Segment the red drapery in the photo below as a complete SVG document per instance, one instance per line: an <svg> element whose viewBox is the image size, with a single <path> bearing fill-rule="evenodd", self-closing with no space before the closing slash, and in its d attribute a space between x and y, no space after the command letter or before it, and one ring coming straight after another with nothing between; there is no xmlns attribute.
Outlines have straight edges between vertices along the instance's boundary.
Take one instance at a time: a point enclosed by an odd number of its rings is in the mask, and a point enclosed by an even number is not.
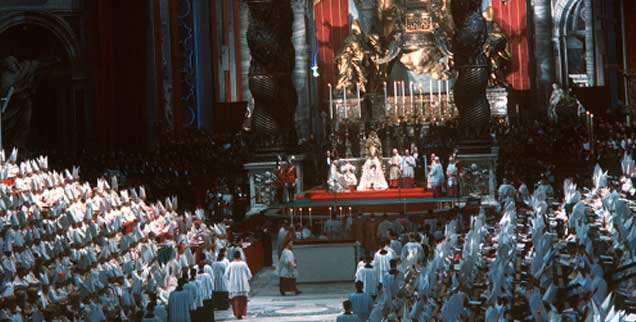
<svg viewBox="0 0 636 322"><path fill-rule="evenodd" d="M335 62L335 54L340 50L345 38L349 35L348 16L348 0L321 0L319 1L314 1L314 15L316 38L319 46L318 57L318 61L319 71L321 76L318 80L318 86L320 102L320 106L327 106L323 103L328 96L328 92L327 87L329 83L335 88L337 73Z"/></svg>
<svg viewBox="0 0 636 322"><path fill-rule="evenodd" d="M505 4L501 1L492 1L492 6L495 10L495 16L494 21L501 26L508 37L512 58L512 72L507 78L514 88L518 90L526 90L530 88L528 65L529 55L528 49L526 0L508 0Z"/></svg>
<svg viewBox="0 0 636 322"><path fill-rule="evenodd" d="M149 22L149 10L144 2L131 2L127 0L113 0L111 1L89 1L90 18L89 51L90 76L95 88L94 96L95 104L94 122L97 145L106 148L124 148L135 149L145 144L147 137L146 107L147 59L148 43L146 37L146 27Z"/></svg>

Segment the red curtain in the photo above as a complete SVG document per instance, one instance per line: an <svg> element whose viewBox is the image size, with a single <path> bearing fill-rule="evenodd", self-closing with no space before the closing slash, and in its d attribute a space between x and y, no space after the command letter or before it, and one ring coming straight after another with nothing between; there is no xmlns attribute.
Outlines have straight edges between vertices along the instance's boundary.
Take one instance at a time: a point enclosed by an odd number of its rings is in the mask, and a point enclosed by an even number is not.
<svg viewBox="0 0 636 322"><path fill-rule="evenodd" d="M89 49L90 77L94 84L95 128L97 146L106 149L138 149L145 146L148 128L147 115L147 55L148 45L146 32L149 21L149 10L145 1L113 0L111 1L89 1L90 18Z"/></svg>
<svg viewBox="0 0 636 322"><path fill-rule="evenodd" d="M492 0L492 6L495 10L495 16L494 21L501 26L508 37L512 56L512 72L507 78L514 88L518 90L525 90L530 89L530 84L528 66L529 57L527 31L527 19L526 0L508 0L505 4L499 0Z"/></svg>
<svg viewBox="0 0 636 322"><path fill-rule="evenodd" d="M314 2L314 15L316 38L319 46L318 59L319 72L321 76L318 79L318 86L320 106L327 106L323 104L328 98L328 92L327 85L330 83L335 89L337 73L335 62L335 54L340 50L345 38L349 35L348 15L349 11L348 4L348 0L318 0Z"/></svg>

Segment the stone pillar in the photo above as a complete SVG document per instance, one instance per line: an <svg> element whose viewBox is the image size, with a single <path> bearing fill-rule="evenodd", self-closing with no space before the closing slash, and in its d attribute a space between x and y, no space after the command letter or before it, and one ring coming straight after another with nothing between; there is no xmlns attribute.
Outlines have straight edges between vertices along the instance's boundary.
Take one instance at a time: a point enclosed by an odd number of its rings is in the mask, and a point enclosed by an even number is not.
<svg viewBox="0 0 636 322"><path fill-rule="evenodd" d="M595 58L594 31L593 0L585 0L584 4L585 36L585 50L586 72L588 80L588 84L591 86L596 86L597 84L595 76Z"/></svg>
<svg viewBox="0 0 636 322"><path fill-rule="evenodd" d="M243 94L243 99L248 102L250 102L252 98L251 93L249 86L249 70L250 66L251 56L249 48L247 41L247 30L249 23L249 9L245 1L240 1L239 15L240 15L239 21L240 31L240 43L241 51L240 55L241 73L241 77L243 86L242 90Z"/></svg>
<svg viewBox="0 0 636 322"><path fill-rule="evenodd" d="M554 81L554 61L552 37L552 25L551 4L551 0L532 0L533 10L532 14L534 25L534 42L533 46L536 66L535 71L536 77L536 81L535 85L537 93L537 99L538 107L543 110L547 109L547 104L551 90L551 86Z"/></svg>
<svg viewBox="0 0 636 322"><path fill-rule="evenodd" d="M309 65L308 56L308 46L306 41L307 37L305 18L307 0L293 0L291 3L293 11L292 36L292 42L295 53L295 65L293 71L293 80L297 95L297 102L295 119L297 128L296 128L299 138L308 138L310 129L309 118L308 83L309 85L308 74Z"/></svg>
<svg viewBox="0 0 636 322"><path fill-rule="evenodd" d="M618 21L613 17L616 17L615 10L616 3L612 1L603 1L601 2L604 7L604 13L603 30L605 33L605 45L606 55L604 60L606 65L604 66L606 75L605 84L609 89L610 97L610 104L612 108L619 108L618 98L619 86L618 82L619 78L618 46L617 41L616 32Z"/></svg>

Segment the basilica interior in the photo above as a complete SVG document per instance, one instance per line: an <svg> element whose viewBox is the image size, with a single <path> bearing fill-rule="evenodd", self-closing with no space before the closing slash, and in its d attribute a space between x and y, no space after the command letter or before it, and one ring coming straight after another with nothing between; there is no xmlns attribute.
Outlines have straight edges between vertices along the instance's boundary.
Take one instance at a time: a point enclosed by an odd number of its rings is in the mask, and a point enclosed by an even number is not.
<svg viewBox="0 0 636 322"><path fill-rule="evenodd" d="M636 0L1 0L0 13L0 322L142 321L146 322L247 321L262 322L551 321L636 321Z"/></svg>

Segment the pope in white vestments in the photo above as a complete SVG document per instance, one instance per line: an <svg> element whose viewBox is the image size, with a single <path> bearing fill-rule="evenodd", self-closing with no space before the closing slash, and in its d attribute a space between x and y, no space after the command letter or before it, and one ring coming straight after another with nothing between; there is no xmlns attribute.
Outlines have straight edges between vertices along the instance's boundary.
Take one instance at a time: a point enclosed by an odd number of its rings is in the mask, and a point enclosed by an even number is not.
<svg viewBox="0 0 636 322"><path fill-rule="evenodd" d="M388 187L384 174L380 160L376 154L376 150L375 146L369 146L369 155L367 159L363 165L361 178L358 186L357 190L361 191L378 190L386 190Z"/></svg>

